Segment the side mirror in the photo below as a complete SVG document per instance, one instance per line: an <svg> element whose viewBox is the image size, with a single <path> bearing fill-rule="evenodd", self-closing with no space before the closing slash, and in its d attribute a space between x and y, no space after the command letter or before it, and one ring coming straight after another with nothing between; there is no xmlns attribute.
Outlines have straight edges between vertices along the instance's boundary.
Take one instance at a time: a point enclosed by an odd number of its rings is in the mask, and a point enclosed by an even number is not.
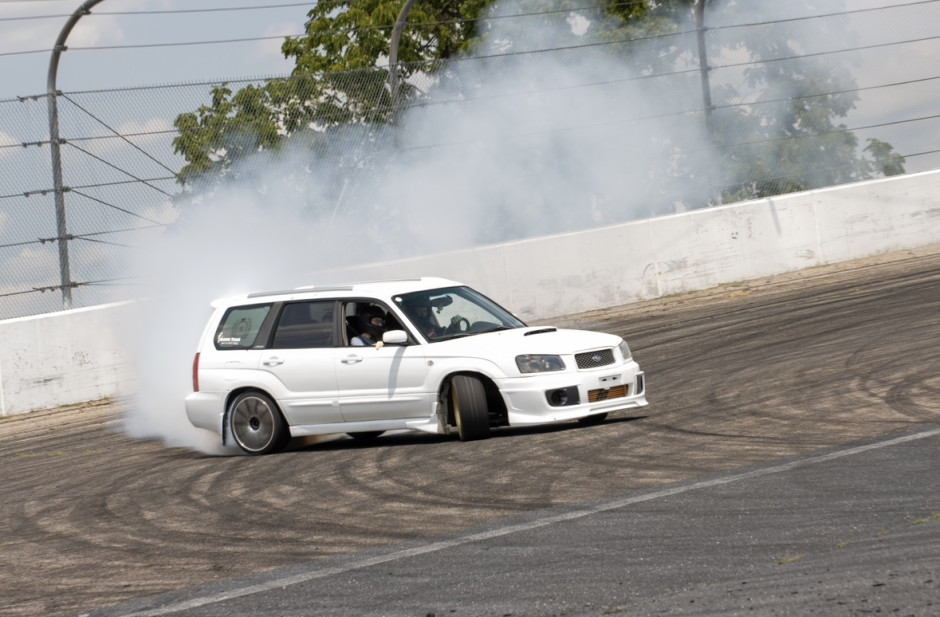
<svg viewBox="0 0 940 617"><path fill-rule="evenodd" d="M408 334L403 330L391 330L384 333L382 339L383 343L393 345L405 345L408 341Z"/></svg>

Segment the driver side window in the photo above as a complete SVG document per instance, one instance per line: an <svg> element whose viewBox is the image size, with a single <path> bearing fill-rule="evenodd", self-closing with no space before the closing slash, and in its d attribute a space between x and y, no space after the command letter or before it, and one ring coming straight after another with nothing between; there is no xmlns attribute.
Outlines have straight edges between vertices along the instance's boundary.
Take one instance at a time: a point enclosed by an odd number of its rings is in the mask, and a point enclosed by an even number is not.
<svg viewBox="0 0 940 617"><path fill-rule="evenodd" d="M398 322L385 306L378 302L362 301L351 301L343 304L343 316L345 327L345 346L372 346L382 339L382 334L391 329L400 329Z"/></svg>

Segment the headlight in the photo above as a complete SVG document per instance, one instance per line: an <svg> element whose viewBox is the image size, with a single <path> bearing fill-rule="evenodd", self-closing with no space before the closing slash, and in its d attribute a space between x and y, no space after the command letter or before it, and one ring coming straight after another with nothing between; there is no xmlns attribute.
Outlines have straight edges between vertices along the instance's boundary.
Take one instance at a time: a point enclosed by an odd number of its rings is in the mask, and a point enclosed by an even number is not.
<svg viewBox="0 0 940 617"><path fill-rule="evenodd" d="M622 340L619 346L620 351L624 361L629 361L632 357L630 349L626 341Z"/></svg>
<svg viewBox="0 0 940 617"><path fill-rule="evenodd" d="M557 355L521 355L516 357L516 364L521 373L532 373L558 371L565 370L565 365L561 357Z"/></svg>

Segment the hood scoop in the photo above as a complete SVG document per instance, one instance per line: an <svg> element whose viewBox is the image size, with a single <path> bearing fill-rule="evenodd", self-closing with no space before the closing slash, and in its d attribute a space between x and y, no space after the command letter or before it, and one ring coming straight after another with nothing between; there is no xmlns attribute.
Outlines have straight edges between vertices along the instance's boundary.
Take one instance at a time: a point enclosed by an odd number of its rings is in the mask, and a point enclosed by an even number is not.
<svg viewBox="0 0 940 617"><path fill-rule="evenodd" d="M525 333L524 336L528 336L538 334L549 333L558 331L556 327L547 327L545 328L534 329Z"/></svg>

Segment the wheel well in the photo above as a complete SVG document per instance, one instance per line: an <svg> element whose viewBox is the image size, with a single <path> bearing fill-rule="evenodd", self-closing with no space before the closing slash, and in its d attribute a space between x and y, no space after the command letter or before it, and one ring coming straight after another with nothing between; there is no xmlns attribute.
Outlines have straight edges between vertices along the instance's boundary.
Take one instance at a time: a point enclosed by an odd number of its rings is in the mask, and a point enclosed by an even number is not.
<svg viewBox="0 0 940 617"><path fill-rule="evenodd" d="M247 392L257 392L270 398L278 414L284 419L283 414L278 405L276 400L267 392L257 387L250 386L240 387L229 392L225 400L222 422L222 446L230 445L227 442L228 435L229 416L231 409L231 404L234 399L240 395Z"/></svg>
<svg viewBox="0 0 940 617"><path fill-rule="evenodd" d="M450 397L452 379L457 375L466 375L479 379L483 385L486 395L490 427L508 426L508 415L505 402L496 384L484 374L470 371L463 371L450 374L442 383L439 395L439 400L446 412L446 425L455 427L456 423Z"/></svg>

